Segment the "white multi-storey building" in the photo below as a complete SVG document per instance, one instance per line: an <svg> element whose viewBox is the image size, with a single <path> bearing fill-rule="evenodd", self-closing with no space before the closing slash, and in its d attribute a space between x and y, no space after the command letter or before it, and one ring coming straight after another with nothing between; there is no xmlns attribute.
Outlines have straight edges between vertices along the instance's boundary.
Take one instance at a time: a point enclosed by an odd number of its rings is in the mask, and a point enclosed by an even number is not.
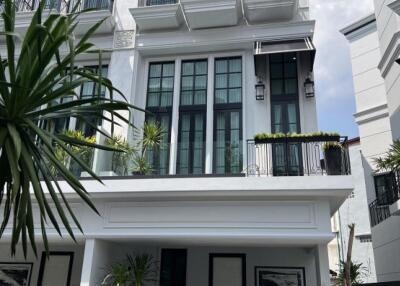
<svg viewBox="0 0 400 286"><path fill-rule="evenodd" d="M375 13L364 18L344 28L342 32L350 42L356 101L356 110L355 119L359 126L366 189L370 213L372 239L376 268L377 280L383 282L400 280L400 239L399 194L398 175L390 171L384 172L377 170L375 159L385 155L393 141L400 139L399 128L400 121L399 112L400 103L398 95L400 80L399 81L400 67L396 62L399 57L399 45L398 40L400 28L399 23L399 11L400 1L375 1Z"/></svg>
<svg viewBox="0 0 400 286"><path fill-rule="evenodd" d="M94 214L61 182L85 231L76 244L58 237L49 226L50 239L53 255L48 262L29 256L27 261L33 263L31 285L61 285L69 274L71 285L99 285L110 265L125 258L126 254L136 252L152 254L161 263L158 272L159 280L153 285L190 286L259 285L285 278L299 285L330 286L327 245L334 237L329 220L353 189L346 146L340 151L340 168L329 175L322 156L323 141L340 140L329 137L269 139L259 143L253 140L255 133L310 133L318 131L315 95L308 87L312 84L315 49L312 43L315 22L309 19L308 1L232 0L150 0L128 1L84 0L82 6L102 8L82 15L82 29L106 15L108 19L92 40L105 51L102 70L134 105L152 111L147 115L140 112L133 113L133 122L138 127L151 120L160 122L164 130L162 147L150 156L153 172L152 176L113 176L110 155L96 151L92 167L103 177L104 186L86 178L81 178L102 216ZM56 123L58 130L80 128L87 135L94 135L91 128L71 119ZM0 243L0 262L24 262L21 256L11 259L8 253L8 232ZM18 30L23 31L32 12L21 6L17 22ZM117 132L133 143L134 131L121 127ZM95 58L88 57L76 60L79 65L92 66L97 63ZM81 96L91 96L94 85L87 84L79 90ZM73 252L73 263L68 272L60 264L70 261ZM100 134L96 134L98 142L104 140ZM105 123L103 129L109 131Z"/></svg>

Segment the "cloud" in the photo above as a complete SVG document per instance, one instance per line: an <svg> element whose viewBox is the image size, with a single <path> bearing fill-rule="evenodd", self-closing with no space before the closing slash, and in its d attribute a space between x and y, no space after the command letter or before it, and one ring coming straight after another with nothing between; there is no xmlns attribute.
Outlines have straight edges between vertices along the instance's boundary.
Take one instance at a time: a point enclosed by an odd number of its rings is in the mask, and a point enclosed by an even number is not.
<svg viewBox="0 0 400 286"><path fill-rule="evenodd" d="M349 44L339 30L358 19L373 13L373 0L310 0L311 18L316 19L316 27L314 41L317 48L317 55L314 69L315 73L316 90L319 116L319 124L321 130L336 130L344 134L348 134L355 137L358 134L357 127L354 122L353 114L355 111L355 103L353 83L349 49Z"/></svg>

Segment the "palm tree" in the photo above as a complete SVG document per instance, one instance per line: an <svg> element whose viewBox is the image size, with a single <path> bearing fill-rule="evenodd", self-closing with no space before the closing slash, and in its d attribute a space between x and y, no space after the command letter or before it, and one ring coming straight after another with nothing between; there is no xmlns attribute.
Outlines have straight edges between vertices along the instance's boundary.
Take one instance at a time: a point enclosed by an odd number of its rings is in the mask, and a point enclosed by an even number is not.
<svg viewBox="0 0 400 286"><path fill-rule="evenodd" d="M113 130L115 116L128 124L130 123L117 112L121 110L128 111L134 107L122 100L114 100L114 94L121 94L107 78L86 68L74 66L75 58L87 53L98 53L100 66L102 65L101 52L88 40L105 19L101 20L88 30L79 40L75 40L74 33L77 26L77 18L82 12L77 11L78 3L68 15L52 13L43 18L45 0L41 1L23 38L14 32L15 22L15 8L13 0L4 0L4 9L1 15L4 25L4 30L0 35L6 39L6 54L0 56L0 207L3 211L3 220L0 227L0 239L7 225L11 225L11 252L14 256L19 240L26 256L28 240L35 255L36 251L32 198L37 202L40 214L41 233L45 247L48 251L48 242L46 232L47 223L51 223L61 236L60 224L64 226L71 238L76 239L70 225L70 219L83 231L51 169L56 169L58 176L65 180L69 185L91 209L97 213L86 189L64 164L57 160L54 146L61 148L70 156L70 160L75 163L97 180L102 182L91 169L72 151L71 146L83 146L113 151L119 151L114 148L99 145L61 134L51 132L42 126L59 118L74 117L81 120L106 136L88 117L110 122ZM86 82L96 82L98 88L93 98L81 99L74 91ZM75 99L69 102L56 104L63 96L71 96ZM108 91L109 97L102 96L102 89ZM16 49L17 45L19 53L17 57ZM54 205L55 209L50 208L50 204ZM63 50L68 46L68 52ZM13 219L9 220L12 213Z"/></svg>
<svg viewBox="0 0 400 286"><path fill-rule="evenodd" d="M375 159L375 161L379 170L400 171L400 140L396 140L391 146L386 155L386 156L379 158Z"/></svg>

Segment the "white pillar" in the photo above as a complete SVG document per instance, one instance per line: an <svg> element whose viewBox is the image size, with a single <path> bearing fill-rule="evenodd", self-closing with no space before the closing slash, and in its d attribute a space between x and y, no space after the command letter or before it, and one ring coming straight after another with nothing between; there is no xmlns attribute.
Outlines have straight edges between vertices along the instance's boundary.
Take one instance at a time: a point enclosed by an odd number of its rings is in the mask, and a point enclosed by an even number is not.
<svg viewBox="0 0 400 286"><path fill-rule="evenodd" d="M95 247L95 240L93 239L90 239L86 240L85 245L83 261L81 279L81 286L90 286L90 281L92 270L92 266Z"/></svg>
<svg viewBox="0 0 400 286"><path fill-rule="evenodd" d="M206 150L205 173L207 174L212 174L213 170L213 122L214 108L213 110L214 102L214 57L210 56L208 59L208 76L207 99L207 110L206 133Z"/></svg>
<svg viewBox="0 0 400 286"><path fill-rule="evenodd" d="M328 249L326 244L322 244L324 245L317 245L315 249L315 258L317 282L317 286L330 286L330 279L329 264Z"/></svg>

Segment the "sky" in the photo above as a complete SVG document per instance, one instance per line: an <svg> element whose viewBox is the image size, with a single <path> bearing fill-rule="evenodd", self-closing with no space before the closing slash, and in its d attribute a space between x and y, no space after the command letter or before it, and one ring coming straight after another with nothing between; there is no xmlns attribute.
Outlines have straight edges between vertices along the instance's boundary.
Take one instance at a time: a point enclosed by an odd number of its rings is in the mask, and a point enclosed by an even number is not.
<svg viewBox="0 0 400 286"><path fill-rule="evenodd" d="M363 17L373 13L373 0L310 0L311 17L316 20L316 26L314 40L317 50L317 54L314 69L314 79L316 86L316 92L319 127L320 131L327 131L338 132L342 135L351 138L358 136L358 129L353 116L355 112L355 103L349 44L346 39L339 31L349 24L354 22Z"/></svg>

